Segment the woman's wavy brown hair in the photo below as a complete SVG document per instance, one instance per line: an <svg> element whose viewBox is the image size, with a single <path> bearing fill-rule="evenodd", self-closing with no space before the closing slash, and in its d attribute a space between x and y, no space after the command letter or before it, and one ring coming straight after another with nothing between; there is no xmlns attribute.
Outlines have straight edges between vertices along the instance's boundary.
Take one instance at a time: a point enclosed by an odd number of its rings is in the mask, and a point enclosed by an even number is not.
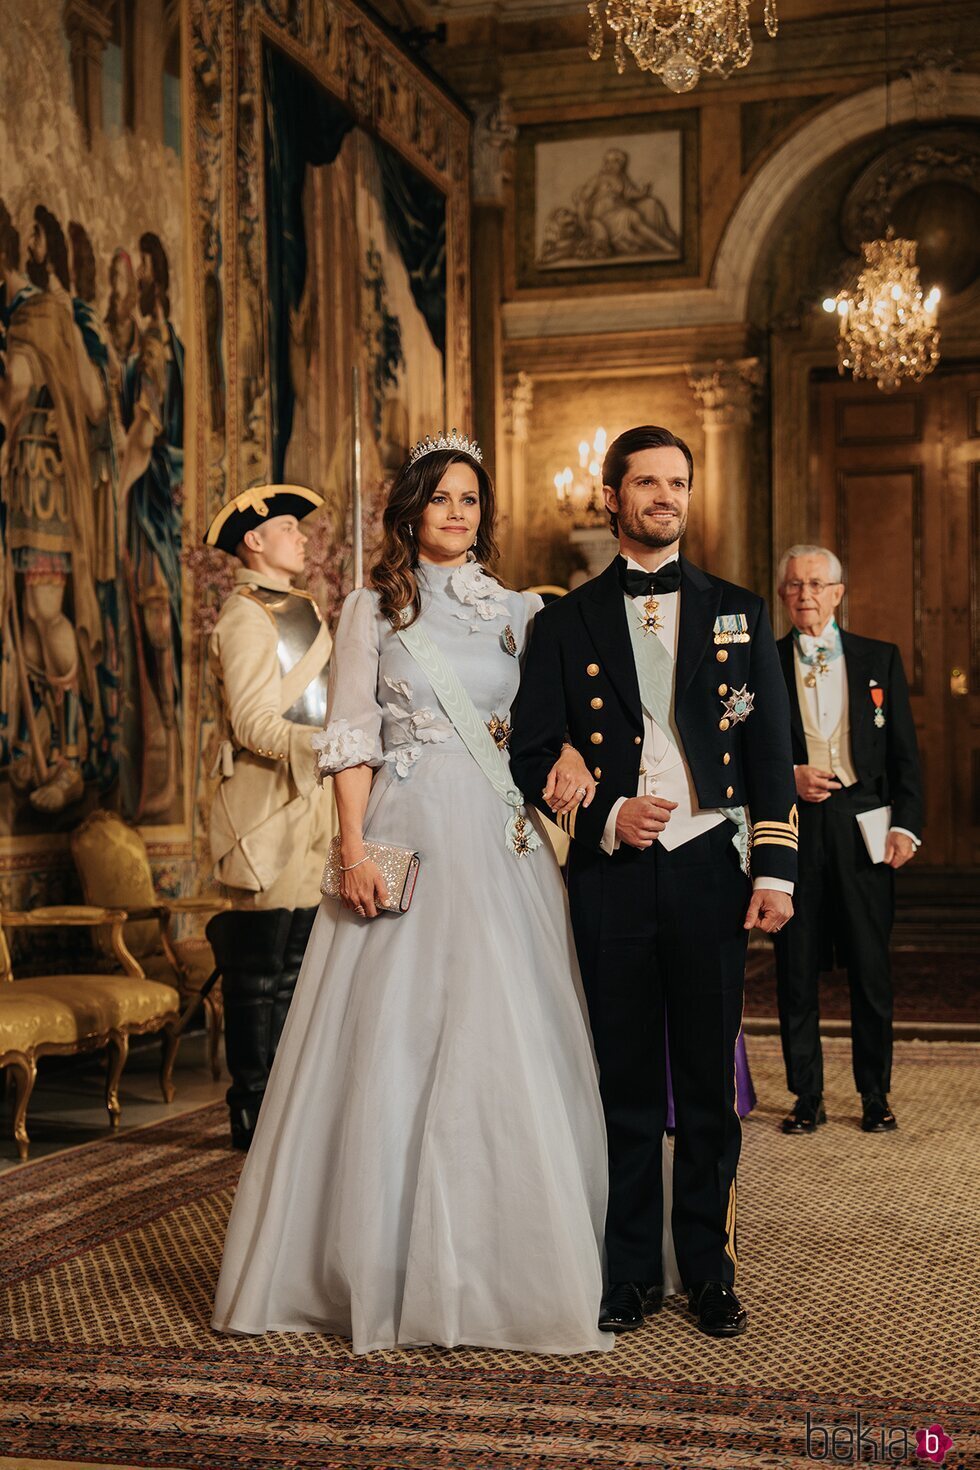
<svg viewBox="0 0 980 1470"><path fill-rule="evenodd" d="M378 561L371 569L371 581L378 593L380 610L394 627L411 626L421 613L421 600L416 570L418 562L417 524L448 468L455 463L465 464L474 470L478 482L481 517L473 550L476 558L490 574L499 552L494 538L495 498L492 481L487 471L467 454L452 450L437 450L429 453L414 463L406 461L399 470L390 490L383 516L383 539ZM410 610L409 617L402 618L406 609Z"/></svg>

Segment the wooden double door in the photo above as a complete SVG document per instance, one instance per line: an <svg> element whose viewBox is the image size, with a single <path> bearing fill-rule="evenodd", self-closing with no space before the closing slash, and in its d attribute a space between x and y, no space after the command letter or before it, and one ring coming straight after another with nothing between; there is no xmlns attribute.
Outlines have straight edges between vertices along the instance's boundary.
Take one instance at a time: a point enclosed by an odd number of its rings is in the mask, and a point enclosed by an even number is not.
<svg viewBox="0 0 980 1470"><path fill-rule="evenodd" d="M980 864L980 366L944 366L923 382L887 396L871 386L815 374L811 406L813 484L818 488L820 542L839 550L848 585L841 620L853 632L898 643L908 675L923 764L926 808L925 843L915 865L967 869Z"/></svg>

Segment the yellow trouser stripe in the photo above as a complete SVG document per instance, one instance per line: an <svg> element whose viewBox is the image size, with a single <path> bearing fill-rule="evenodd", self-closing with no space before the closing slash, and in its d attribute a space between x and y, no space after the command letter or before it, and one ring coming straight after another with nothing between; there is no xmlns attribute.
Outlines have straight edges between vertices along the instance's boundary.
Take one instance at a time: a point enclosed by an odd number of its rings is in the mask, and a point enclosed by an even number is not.
<svg viewBox="0 0 980 1470"><path fill-rule="evenodd" d="M725 1252L737 1269L738 1263L735 1245L735 1235L737 1208L737 1193L735 1181L733 1179L730 1188L728 1207L726 1222L726 1235Z"/></svg>

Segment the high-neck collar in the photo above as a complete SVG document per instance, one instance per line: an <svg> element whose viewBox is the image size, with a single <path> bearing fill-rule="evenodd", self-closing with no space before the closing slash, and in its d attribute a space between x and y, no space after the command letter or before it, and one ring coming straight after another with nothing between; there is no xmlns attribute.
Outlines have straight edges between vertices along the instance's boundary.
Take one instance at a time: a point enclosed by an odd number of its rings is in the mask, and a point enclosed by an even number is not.
<svg viewBox="0 0 980 1470"><path fill-rule="evenodd" d="M245 566L241 566L235 570L235 579L236 585L247 585L265 588L281 592L289 592L293 590L292 580L288 576L269 573L261 573Z"/></svg>
<svg viewBox="0 0 980 1470"><path fill-rule="evenodd" d="M430 583L449 579L453 573L459 571L464 567L480 565L475 562L466 561L460 564L452 565L431 562L420 559L416 566L416 571L422 575Z"/></svg>

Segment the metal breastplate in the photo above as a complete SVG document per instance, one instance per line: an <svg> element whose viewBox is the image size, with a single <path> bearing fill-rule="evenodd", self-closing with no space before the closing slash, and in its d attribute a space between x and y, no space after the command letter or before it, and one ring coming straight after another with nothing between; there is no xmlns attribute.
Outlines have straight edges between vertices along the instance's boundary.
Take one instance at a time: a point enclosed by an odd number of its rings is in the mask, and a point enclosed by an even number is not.
<svg viewBox="0 0 980 1470"><path fill-rule="evenodd" d="M308 597L261 587L251 587L251 594L265 606L275 619L278 634L277 649L281 676L287 675L307 652L319 635L321 622L316 606ZM322 727L326 717L328 669L325 664L314 676L299 697L282 716L288 722Z"/></svg>

